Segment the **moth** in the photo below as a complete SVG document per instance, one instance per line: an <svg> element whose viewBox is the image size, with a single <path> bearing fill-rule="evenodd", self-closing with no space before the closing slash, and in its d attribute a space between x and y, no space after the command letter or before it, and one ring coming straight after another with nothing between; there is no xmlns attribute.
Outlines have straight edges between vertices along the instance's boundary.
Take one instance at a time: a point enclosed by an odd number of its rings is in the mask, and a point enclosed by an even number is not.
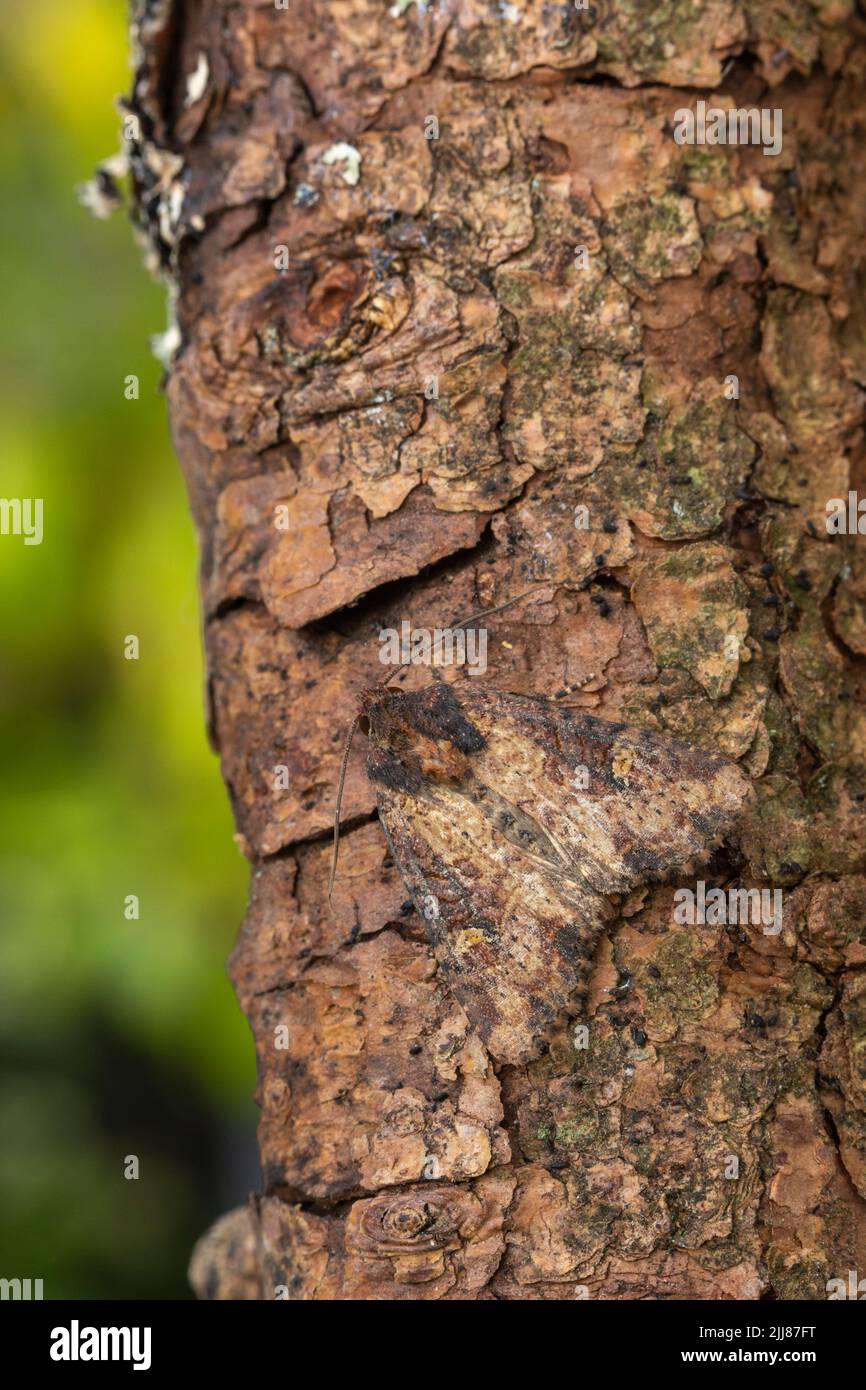
<svg viewBox="0 0 866 1390"><path fill-rule="evenodd" d="M683 870L731 832L750 793L750 783L737 766L684 743L557 705L549 700L440 680L426 688L405 692L381 686L363 692L359 722L369 741L367 772L376 792L379 816L396 865L428 931L431 945L449 986L496 1061L519 1065L541 1054L547 1034L575 1009L588 981L599 936L617 914L617 897ZM339 791L332 878L336 867L340 795Z"/></svg>

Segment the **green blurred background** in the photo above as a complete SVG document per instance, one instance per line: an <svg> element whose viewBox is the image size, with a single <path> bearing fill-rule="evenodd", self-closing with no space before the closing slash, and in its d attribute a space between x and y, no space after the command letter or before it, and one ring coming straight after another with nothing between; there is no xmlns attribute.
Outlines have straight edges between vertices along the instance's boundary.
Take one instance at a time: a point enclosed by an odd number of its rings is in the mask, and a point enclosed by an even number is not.
<svg viewBox="0 0 866 1390"><path fill-rule="evenodd" d="M244 909L247 884L215 758L205 743L195 541L179 469L172 455L158 365L149 352L149 336L165 328L165 291L148 279L124 212L100 223L78 204L73 191L120 142L114 98L129 86L125 0L31 0L15 5L0 8L0 102L3 108L2 294L0 386L1 496L44 498L44 543L0 534L0 916L0 1277L44 1278L45 1297L189 1297L184 1270L192 1242L216 1214L241 1200L256 1183L253 1045L225 975L225 961ZM140 376L140 400L126 401L122 381L130 372ZM124 636L140 637L140 661L123 659ZM124 898L140 895L140 921L124 919ZM124 1157L139 1157L140 1179L124 1179Z"/></svg>

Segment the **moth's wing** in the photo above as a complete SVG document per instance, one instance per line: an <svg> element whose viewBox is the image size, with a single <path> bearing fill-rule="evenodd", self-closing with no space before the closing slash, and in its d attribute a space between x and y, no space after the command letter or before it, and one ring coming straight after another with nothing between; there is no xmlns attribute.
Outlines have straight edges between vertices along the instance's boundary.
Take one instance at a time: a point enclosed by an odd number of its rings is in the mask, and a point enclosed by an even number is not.
<svg viewBox="0 0 866 1390"><path fill-rule="evenodd" d="M459 693L463 714L484 742L472 764L479 782L505 793L519 813L527 813L567 859L572 873L594 890L604 894L628 891L637 885L669 878L690 862L700 859L731 832L752 792L749 780L734 763L677 740L557 706L546 700L470 688Z"/></svg>
<svg viewBox="0 0 866 1390"><path fill-rule="evenodd" d="M437 955L454 991L496 1058L509 1063L527 1060L585 982L600 931L611 910L605 896L666 875L696 857L733 825L749 785L736 767L686 745L533 700L470 687L439 686L418 693L392 695L371 713L369 774L377 788L380 813L396 862L429 928Z"/></svg>
<svg viewBox="0 0 866 1390"><path fill-rule="evenodd" d="M575 991L586 984L599 933L611 911L603 898L582 886L562 880L508 841L465 787L433 785L420 791L379 790L379 814L395 859L416 906L426 921L431 942L450 987L497 1061L522 1064L540 1053L545 1035L564 1017Z"/></svg>

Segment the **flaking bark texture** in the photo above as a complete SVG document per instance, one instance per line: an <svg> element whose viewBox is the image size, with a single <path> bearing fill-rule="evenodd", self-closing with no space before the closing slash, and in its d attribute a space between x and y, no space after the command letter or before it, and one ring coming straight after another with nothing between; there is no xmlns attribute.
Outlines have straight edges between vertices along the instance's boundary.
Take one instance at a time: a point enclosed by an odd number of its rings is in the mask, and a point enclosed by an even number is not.
<svg viewBox="0 0 866 1390"><path fill-rule="evenodd" d="M225 1219L196 1251L192 1279L202 1297L322 1299L825 1298L827 1280L866 1269L866 667L866 564L862 539L826 534L825 501L864 489L861 388L866 378L866 32L847 0L644 4L385 0L155 1L137 6L133 165L138 217L175 294L179 336L167 383L173 428L200 534L213 730L252 874L252 900L231 969L259 1051L263 1195ZM539 585L525 601L484 621L491 637L484 685L632 724L739 763L756 788L751 817L705 870L707 882L784 889L783 931L676 923L672 884L640 887L601 934L587 1001L534 1062L510 1065L490 1053L449 989L378 824L360 736L347 766L341 870L327 909L328 846L341 748L361 691L380 680L379 629L445 626ZM781 108L785 141L775 159L756 146L679 146L672 137L673 112L702 98L721 106Z"/></svg>

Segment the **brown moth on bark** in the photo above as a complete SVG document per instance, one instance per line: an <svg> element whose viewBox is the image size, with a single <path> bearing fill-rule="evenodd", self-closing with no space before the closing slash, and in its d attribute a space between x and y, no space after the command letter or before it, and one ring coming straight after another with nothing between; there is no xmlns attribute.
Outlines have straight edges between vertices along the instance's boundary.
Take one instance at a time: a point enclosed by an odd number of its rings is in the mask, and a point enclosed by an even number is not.
<svg viewBox="0 0 866 1390"><path fill-rule="evenodd" d="M419 692L369 691L363 703L371 747L367 772L376 789L379 815L401 875L428 927L431 943L453 993L497 1061L520 1065L541 1054L550 1030L575 1010L574 995L587 981L600 930L617 915L608 896L663 880L700 857L732 827L751 789L738 767L679 742L534 699L439 682Z"/></svg>

